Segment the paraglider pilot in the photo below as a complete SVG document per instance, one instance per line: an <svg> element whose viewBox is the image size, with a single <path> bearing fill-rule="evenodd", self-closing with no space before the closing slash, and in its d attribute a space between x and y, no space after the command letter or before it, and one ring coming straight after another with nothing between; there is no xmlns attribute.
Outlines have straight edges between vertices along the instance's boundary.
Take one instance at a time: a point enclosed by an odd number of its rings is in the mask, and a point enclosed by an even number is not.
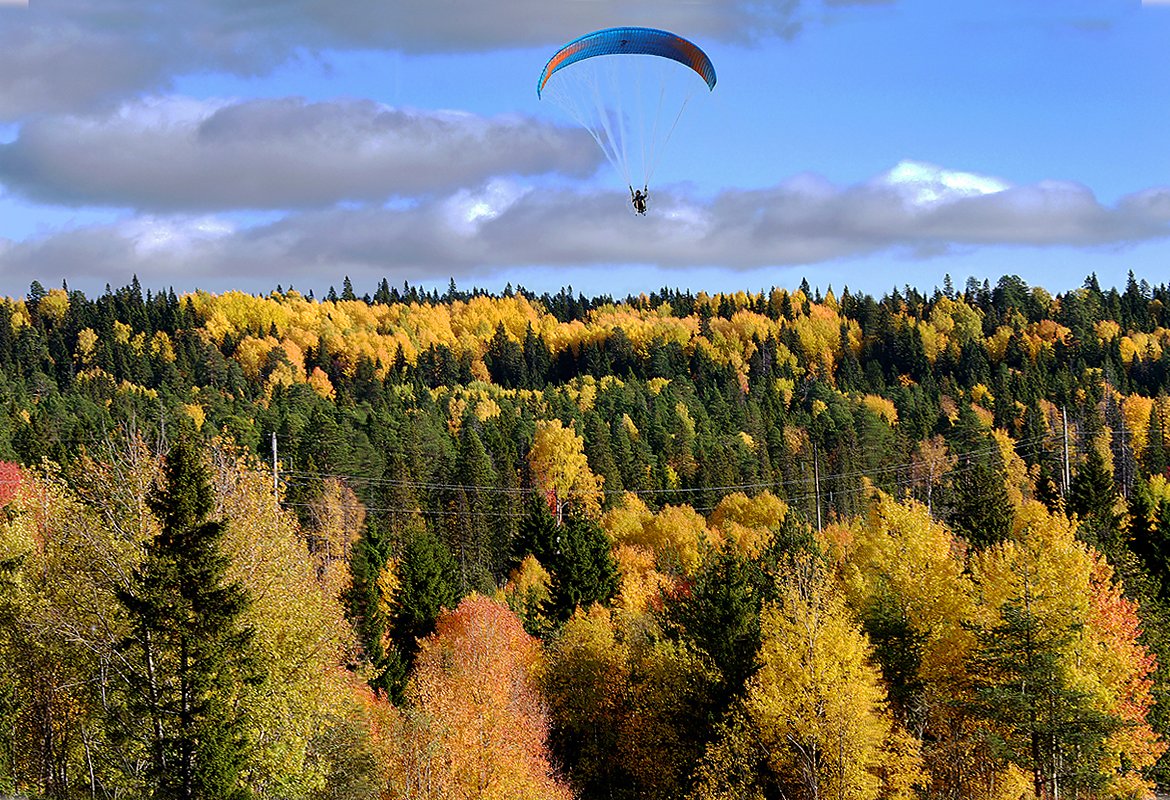
<svg viewBox="0 0 1170 800"><path fill-rule="evenodd" d="M642 190L635 190L631 187L632 204L636 213L640 215L645 215L647 208L648 190L645 186Z"/></svg>

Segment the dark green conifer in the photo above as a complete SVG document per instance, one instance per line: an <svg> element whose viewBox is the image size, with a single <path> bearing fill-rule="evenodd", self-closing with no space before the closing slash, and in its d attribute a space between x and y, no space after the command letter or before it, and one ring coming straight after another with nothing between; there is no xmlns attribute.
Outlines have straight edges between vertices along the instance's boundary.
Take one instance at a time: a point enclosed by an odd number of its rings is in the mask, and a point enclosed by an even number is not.
<svg viewBox="0 0 1170 800"><path fill-rule="evenodd" d="M225 524L207 519L213 508L213 495L207 471L193 443L184 437L172 448L166 460L164 478L148 504L162 526L127 588L117 594L129 617L133 634L123 642L131 691L129 707L147 730L128 732L147 739L152 796L161 800L223 800L248 797L241 778L247 762L247 733L240 698L244 684L262 681L264 676L252 651L254 631L241 623L249 599L241 584L227 582L228 559L221 550Z"/></svg>
<svg viewBox="0 0 1170 800"><path fill-rule="evenodd" d="M720 680L713 694L715 715L721 715L733 698L740 696L747 681L757 668L756 655L760 645L760 612L764 597L764 572L730 547L710 555L696 576L688 594L669 604L667 614L668 629L675 635L688 641L711 659L717 670Z"/></svg>
<svg viewBox="0 0 1170 800"><path fill-rule="evenodd" d="M952 526L966 538L975 548L981 548L1006 540L1011 533L1014 515L1007 491L1001 461L996 453L989 455L969 456L961 461L956 470L953 510L950 519Z"/></svg>
<svg viewBox="0 0 1170 800"><path fill-rule="evenodd" d="M1142 468L1149 475L1163 475L1167 472L1168 462L1164 441L1165 431L1161 410L1161 403L1157 402L1151 409L1148 428L1148 443L1142 454ZM1164 397L1159 397L1160 402Z"/></svg>
<svg viewBox="0 0 1170 800"><path fill-rule="evenodd" d="M390 637L396 651L388 654L383 686L397 702L401 700L407 674L417 652L419 640L432 632L437 618L442 610L454 608L457 600L458 570L450 552L440 540L428 531L424 530L407 539L401 558L396 613L390 628Z"/></svg>
<svg viewBox="0 0 1170 800"><path fill-rule="evenodd" d="M1080 519L1078 535L1088 543L1110 556L1115 555L1122 542L1120 516L1115 509L1118 496L1114 483L1113 475L1104 457L1094 448L1072 478L1068 500L1068 510Z"/></svg>
<svg viewBox="0 0 1170 800"><path fill-rule="evenodd" d="M465 593L472 589L482 592L490 592L494 585L492 578L492 556L496 548L491 538L495 519L490 516L493 493L489 491L496 483L495 471L481 439L475 429L473 415L468 415L459 431L459 448L455 464L455 485L459 487L453 491L456 513L448 521L449 533L448 544L459 565L462 587Z"/></svg>
<svg viewBox="0 0 1170 800"><path fill-rule="evenodd" d="M559 622L567 621L577 607L587 608L594 603L607 603L618 590L619 577L616 565L612 557L610 540L595 522L570 515L562 526L556 528L551 552L545 565L550 571L549 599L544 610L548 617Z"/></svg>

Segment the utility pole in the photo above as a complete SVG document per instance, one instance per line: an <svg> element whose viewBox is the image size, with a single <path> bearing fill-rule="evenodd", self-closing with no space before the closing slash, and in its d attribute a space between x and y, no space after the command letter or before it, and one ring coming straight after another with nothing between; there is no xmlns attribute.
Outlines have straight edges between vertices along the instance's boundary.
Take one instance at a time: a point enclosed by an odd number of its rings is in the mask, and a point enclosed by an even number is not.
<svg viewBox="0 0 1170 800"><path fill-rule="evenodd" d="M816 507L817 529L819 533L822 529L821 508L819 481L819 466L818 449L816 443L813 443L814 469L814 490Z"/></svg>
<svg viewBox="0 0 1170 800"><path fill-rule="evenodd" d="M1126 457L1126 446L1125 435L1126 431L1124 418L1122 418L1119 424L1120 448L1120 452L1117 460L1121 462L1114 470L1121 473L1121 488L1123 497L1128 500L1129 496L1128 488L1129 484L1128 471L1128 460Z"/></svg>
<svg viewBox="0 0 1170 800"><path fill-rule="evenodd" d="M279 509L278 463L277 456L277 436L274 431L271 435L273 486L274 502Z"/></svg>
<svg viewBox="0 0 1170 800"><path fill-rule="evenodd" d="M1069 454L1068 435L1067 408L1062 406L1063 451L1063 471L1062 496L1067 496L1071 480L1070 473Z"/></svg>

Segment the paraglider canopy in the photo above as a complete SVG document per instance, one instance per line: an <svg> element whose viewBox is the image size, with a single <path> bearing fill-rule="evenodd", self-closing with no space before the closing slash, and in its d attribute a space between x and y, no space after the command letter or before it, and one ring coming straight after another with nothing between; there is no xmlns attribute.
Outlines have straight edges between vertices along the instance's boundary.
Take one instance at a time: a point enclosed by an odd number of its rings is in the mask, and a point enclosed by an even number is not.
<svg viewBox="0 0 1170 800"><path fill-rule="evenodd" d="M537 89L538 98L554 72L569 65L594 56L628 54L657 56L671 59L688 67L702 77L710 89L714 89L716 82L715 69L708 56L692 42L668 31L644 27L616 27L593 32L577 38L567 44L551 57L541 74Z"/></svg>
<svg viewBox="0 0 1170 800"><path fill-rule="evenodd" d="M537 85L537 94L562 108L591 134L634 195L634 185L641 186L644 195L660 155L674 131L682 112L695 92L703 88L714 89L717 77L711 60L695 43L668 31L642 27L619 27L595 31L573 40L554 53L541 72Z"/></svg>

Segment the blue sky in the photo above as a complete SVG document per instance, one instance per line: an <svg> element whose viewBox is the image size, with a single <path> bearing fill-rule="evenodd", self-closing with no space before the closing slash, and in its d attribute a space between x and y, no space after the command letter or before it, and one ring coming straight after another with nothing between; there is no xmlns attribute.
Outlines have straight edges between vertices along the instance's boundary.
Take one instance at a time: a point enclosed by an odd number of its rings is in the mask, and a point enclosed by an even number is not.
<svg viewBox="0 0 1170 800"><path fill-rule="evenodd" d="M811 284L881 293L906 283L929 291L949 273L956 284L1011 273L1055 292L1078 286L1091 271L1105 284L1123 284L1129 271L1156 284L1170 276L1170 4L1136 0L627 0L346 0L208 0L182 4L137 0L0 0L0 294L22 296L32 280L94 292L138 278L148 288L269 291L279 285L322 293L348 275L361 293L380 281L501 288L508 282L543 291L569 284L586 293L634 293L667 285L714 291ZM589 30L625 23L669 28L703 46L720 74L715 91L692 100L655 173L650 214L632 215L623 183L589 137L534 91L537 75L557 46Z"/></svg>

